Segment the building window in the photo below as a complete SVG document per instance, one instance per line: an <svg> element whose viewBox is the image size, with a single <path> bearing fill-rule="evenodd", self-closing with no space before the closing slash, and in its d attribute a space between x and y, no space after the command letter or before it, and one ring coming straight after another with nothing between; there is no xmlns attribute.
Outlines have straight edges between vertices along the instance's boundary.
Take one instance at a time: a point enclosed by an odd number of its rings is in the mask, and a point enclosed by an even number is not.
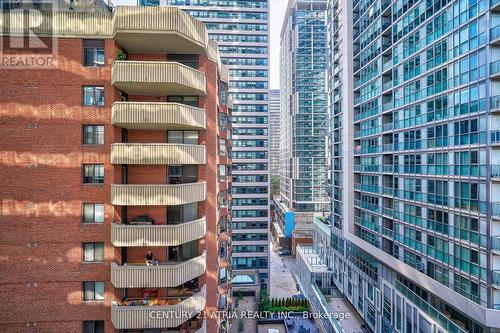
<svg viewBox="0 0 500 333"><path fill-rule="evenodd" d="M100 301L104 300L104 282L96 281L84 281L83 284L84 293L83 296L84 301Z"/></svg>
<svg viewBox="0 0 500 333"><path fill-rule="evenodd" d="M190 67L194 69L198 69L199 67L199 62L198 60L199 56L195 54L168 54L167 57L167 61L176 62L183 64Z"/></svg>
<svg viewBox="0 0 500 333"><path fill-rule="evenodd" d="M219 170L219 181L224 181L226 180L227 172L226 173L227 168L226 165L219 165L218 172Z"/></svg>
<svg viewBox="0 0 500 333"><path fill-rule="evenodd" d="M88 145L100 145L104 144L104 126L102 125L83 125L83 144Z"/></svg>
<svg viewBox="0 0 500 333"><path fill-rule="evenodd" d="M83 167L83 183L86 184L103 184L104 182L104 165L102 164L84 164Z"/></svg>
<svg viewBox="0 0 500 333"><path fill-rule="evenodd" d="M220 269L219 274L219 284L225 284L227 281L227 268L224 267Z"/></svg>
<svg viewBox="0 0 500 333"><path fill-rule="evenodd" d="M228 257L228 253L227 244L226 242L222 242L219 248L219 257L223 259L226 259Z"/></svg>
<svg viewBox="0 0 500 333"><path fill-rule="evenodd" d="M187 144L198 144L198 132L196 131L168 131L168 143Z"/></svg>
<svg viewBox="0 0 500 333"><path fill-rule="evenodd" d="M176 224L194 221L198 219L198 202L182 205L171 205L167 206L167 224Z"/></svg>
<svg viewBox="0 0 500 333"><path fill-rule="evenodd" d="M98 106L100 107L104 106L104 87L100 86L84 86L83 89L83 105L86 106Z"/></svg>
<svg viewBox="0 0 500 333"><path fill-rule="evenodd" d="M104 66L105 59L104 54L104 40L84 40L83 43L84 55L83 62L83 66L88 67L99 67Z"/></svg>
<svg viewBox="0 0 500 333"><path fill-rule="evenodd" d="M220 112L219 113L219 130L223 131L228 129L228 122L229 124L228 116L227 114Z"/></svg>
<svg viewBox="0 0 500 333"><path fill-rule="evenodd" d="M198 181L198 165L185 165L183 166L175 165L168 167L168 176L169 184L179 184L194 183Z"/></svg>
<svg viewBox="0 0 500 333"><path fill-rule="evenodd" d="M100 242L95 242L90 243L83 243L83 261L86 262L103 262L104 258L104 243Z"/></svg>
<svg viewBox="0 0 500 333"><path fill-rule="evenodd" d="M104 333L104 321L84 321L83 324L83 333Z"/></svg>
<svg viewBox="0 0 500 333"><path fill-rule="evenodd" d="M199 105L199 101L198 96L168 96L167 99L168 102L173 103L178 103L187 105L195 107L198 107Z"/></svg>
<svg viewBox="0 0 500 333"><path fill-rule="evenodd" d="M219 233L223 233L228 231L228 225L229 223L227 218L225 217L224 217L220 219L219 224Z"/></svg>
<svg viewBox="0 0 500 333"><path fill-rule="evenodd" d="M222 191L217 194L217 207L218 209L223 208L227 208L228 206L228 202L227 191Z"/></svg>
<svg viewBox="0 0 500 333"><path fill-rule="evenodd" d="M227 296L226 294L222 294L221 296L220 294L219 303L219 310L225 310L227 307Z"/></svg>
<svg viewBox="0 0 500 333"><path fill-rule="evenodd" d="M82 208L83 210L83 223L103 223L104 221L104 204L103 204L84 203Z"/></svg>
<svg viewBox="0 0 500 333"><path fill-rule="evenodd" d="M219 156L224 157L227 155L226 140L221 138L219 138Z"/></svg>

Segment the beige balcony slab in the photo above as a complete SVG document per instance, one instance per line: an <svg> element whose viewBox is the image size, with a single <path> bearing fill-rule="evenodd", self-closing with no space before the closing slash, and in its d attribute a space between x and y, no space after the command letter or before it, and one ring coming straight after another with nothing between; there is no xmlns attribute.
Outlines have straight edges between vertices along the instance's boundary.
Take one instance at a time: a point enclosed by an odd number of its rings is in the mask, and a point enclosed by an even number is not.
<svg viewBox="0 0 500 333"><path fill-rule="evenodd" d="M121 306L117 304L113 304L111 308L111 321L116 329L133 329L156 328L173 328L178 326L200 313L205 308L206 302L206 292L204 287L201 291L175 305L131 306Z"/></svg>
<svg viewBox="0 0 500 333"><path fill-rule="evenodd" d="M125 143L111 144L111 164L128 164L151 165L166 164L189 165L201 165L206 163L206 150L205 146L201 145L173 144L147 144Z"/></svg>
<svg viewBox="0 0 500 333"><path fill-rule="evenodd" d="M175 62L153 61L115 61L112 66L111 83L120 90L130 94L145 95L205 95L206 91L206 79L204 73L185 65Z"/></svg>
<svg viewBox="0 0 500 333"><path fill-rule="evenodd" d="M203 109L178 103L131 102L115 102L112 107L112 124L123 128L132 129L147 129L162 130L177 129L182 130L186 129L201 130L206 128L206 116Z"/></svg>
<svg viewBox="0 0 500 333"><path fill-rule="evenodd" d="M183 262L161 264L153 266L139 265L126 265L120 266L113 262L111 265L111 282L115 288L159 288L176 287L204 274L206 269L206 254L202 255Z"/></svg>
<svg viewBox="0 0 500 333"><path fill-rule="evenodd" d="M111 229L111 241L114 246L121 247L176 246L196 240L204 237L206 232L206 220L205 217L194 221L173 225L130 225L113 223Z"/></svg>
<svg viewBox="0 0 500 333"><path fill-rule="evenodd" d="M205 25L188 14L177 8L160 6L155 7L149 6L117 6L113 19L113 36L124 49L129 52L169 53L200 54L205 52L208 46L209 40Z"/></svg>
<svg viewBox="0 0 500 333"><path fill-rule="evenodd" d="M203 201L206 199L206 182L196 182L198 183L178 184L174 185L168 184L163 185L121 184L111 184L111 200L113 205L128 206L174 205L179 205Z"/></svg>

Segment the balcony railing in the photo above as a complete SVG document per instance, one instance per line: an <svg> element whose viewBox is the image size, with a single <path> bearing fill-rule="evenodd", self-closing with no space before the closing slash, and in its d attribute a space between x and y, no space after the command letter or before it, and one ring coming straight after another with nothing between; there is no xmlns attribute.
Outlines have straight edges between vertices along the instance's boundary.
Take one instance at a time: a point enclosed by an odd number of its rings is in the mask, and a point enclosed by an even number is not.
<svg viewBox="0 0 500 333"><path fill-rule="evenodd" d="M492 236L492 250L497 252L500 253L500 235L496 236Z"/></svg>
<svg viewBox="0 0 500 333"><path fill-rule="evenodd" d="M500 25L498 25L490 29L490 42L494 42L500 38Z"/></svg>
<svg viewBox="0 0 500 333"><path fill-rule="evenodd" d="M491 205L492 211L491 215L497 218L500 218L500 202L493 202Z"/></svg>
<svg viewBox="0 0 500 333"><path fill-rule="evenodd" d="M206 163L206 150L205 146L201 145L175 144L162 144L156 143L146 144L142 143L138 144L134 143L117 143L111 145L111 164L135 164L148 165L165 164L188 165L201 165Z"/></svg>
<svg viewBox="0 0 500 333"><path fill-rule="evenodd" d="M315 310L325 313L331 313L332 309L325 297L314 281L311 285L312 287L313 299L309 301L311 301L317 309ZM328 332L337 333L346 333L336 318L329 316L325 316L322 320L322 326L326 326Z"/></svg>
<svg viewBox="0 0 500 333"><path fill-rule="evenodd" d="M177 263L168 263L150 266L129 264L120 266L113 262L111 265L111 282L115 288L159 288L176 287L180 285L204 274L206 267L206 254L202 255L186 261Z"/></svg>
<svg viewBox="0 0 500 333"><path fill-rule="evenodd" d="M500 60L498 60L491 63L490 64L490 75L496 76L499 72L500 74Z"/></svg>
<svg viewBox="0 0 500 333"><path fill-rule="evenodd" d="M198 183L177 184L173 185L169 184L161 185L147 185L111 184L111 201L113 205L126 206L149 206L154 205L158 206L169 205L180 205L203 201L206 199L206 182L196 182Z"/></svg>
<svg viewBox="0 0 500 333"><path fill-rule="evenodd" d="M182 301L174 305L152 305L148 306L138 305L123 305L113 304L111 308L111 321L116 329L133 329L156 328L173 328L178 326L190 319L200 312L205 308L206 300L205 286L201 291Z"/></svg>
<svg viewBox="0 0 500 333"><path fill-rule="evenodd" d="M496 286L498 290L499 288L500 290L500 270L494 270L492 273L492 284Z"/></svg>
<svg viewBox="0 0 500 333"><path fill-rule="evenodd" d="M400 281L396 281L396 288L406 297L417 306L431 318L437 322L440 326L450 333L466 333L466 331L461 328L450 319L448 318L422 298L404 285Z"/></svg>
<svg viewBox="0 0 500 333"><path fill-rule="evenodd" d="M492 171L491 176L493 179L500 179L500 165L492 165L491 168L492 168L491 171Z"/></svg>
<svg viewBox="0 0 500 333"><path fill-rule="evenodd" d="M113 27L113 33L114 39L118 41L120 45L130 52L171 53L199 53L204 52L208 45L208 35L204 24L177 8L160 6L155 7L141 6L118 6L114 12Z"/></svg>
<svg viewBox="0 0 500 333"><path fill-rule="evenodd" d="M112 107L112 124L123 128L134 129L155 129L159 130L178 129L187 129L200 130L206 128L206 119L204 110L199 108L178 103L131 102L115 102Z"/></svg>
<svg viewBox="0 0 500 333"><path fill-rule="evenodd" d="M500 131L491 131L491 143L494 144L499 144L500 142Z"/></svg>
<svg viewBox="0 0 500 333"><path fill-rule="evenodd" d="M40 24L34 25L29 30L37 36L53 36L56 31L58 37L67 36L73 38L88 38L92 36L96 38L111 38L112 32L111 21L112 17L106 11L98 12L93 9L93 3L89 1L82 1L78 2L78 7L85 11L55 11L47 10L37 12L40 17ZM24 31L24 10L0 10L0 30L4 32L7 25L11 31ZM18 1L17 4L27 4L32 3ZM3 18L9 17L9 20Z"/></svg>
<svg viewBox="0 0 500 333"><path fill-rule="evenodd" d="M121 247L140 247L163 246L176 246L196 240L204 237L206 232L206 220L205 217L194 221L172 225L130 225L113 223L111 230L111 241L114 246Z"/></svg>
<svg viewBox="0 0 500 333"><path fill-rule="evenodd" d="M141 225L119 224L115 223L111 224L111 243L115 246L126 247L155 246L175 246L187 243L205 237L206 227L206 221L204 217L195 221L169 225Z"/></svg>
<svg viewBox="0 0 500 333"><path fill-rule="evenodd" d="M500 108L500 95L498 95L490 97L490 110L499 110Z"/></svg>
<svg viewBox="0 0 500 333"><path fill-rule="evenodd" d="M112 67L111 82L116 88L130 94L147 95L205 95L206 91L206 83L205 74L200 71L176 62L150 61L115 61Z"/></svg>

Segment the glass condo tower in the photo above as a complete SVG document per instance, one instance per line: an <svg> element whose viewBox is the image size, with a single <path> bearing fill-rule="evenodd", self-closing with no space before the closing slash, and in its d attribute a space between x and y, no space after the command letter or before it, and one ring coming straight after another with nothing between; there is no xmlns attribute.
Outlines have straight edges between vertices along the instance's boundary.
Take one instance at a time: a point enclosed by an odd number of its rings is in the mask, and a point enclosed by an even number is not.
<svg viewBox="0 0 500 333"><path fill-rule="evenodd" d="M500 148L500 96L500 2L480 0L450 1L330 0L328 6L330 145L332 181L332 202L329 223L329 244L316 242L311 249L327 267L329 279L315 277L324 291L328 284L340 289L374 332L480 332L500 332ZM335 323L324 321L325 332L338 332ZM316 233L326 233L317 227Z"/></svg>
<svg viewBox="0 0 500 333"><path fill-rule="evenodd" d="M300 242L311 237L313 215L321 215L329 209L328 191L328 165L327 130L328 124L326 82L327 56L326 21L327 0L289 0L281 31L280 62L280 150L279 158L280 194L274 198L275 220L273 225L279 238L280 245L284 248L293 248L293 244Z"/></svg>

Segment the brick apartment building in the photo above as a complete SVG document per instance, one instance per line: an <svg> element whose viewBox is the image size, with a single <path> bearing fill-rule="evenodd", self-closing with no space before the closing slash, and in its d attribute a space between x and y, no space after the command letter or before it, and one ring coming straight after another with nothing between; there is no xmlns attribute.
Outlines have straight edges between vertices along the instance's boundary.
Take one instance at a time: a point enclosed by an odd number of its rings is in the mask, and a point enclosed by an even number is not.
<svg viewBox="0 0 500 333"><path fill-rule="evenodd" d="M57 65L53 68L8 68L4 60L39 51L11 48L12 26L22 22L26 11L2 11L2 66L0 70L1 140L0 188L2 203L0 231L0 332L96 332L226 332L228 324L219 319L196 319L199 313L211 314L228 306L230 268L229 264L230 154L230 102L227 95L228 72L221 64L216 43L209 41L204 24L173 7L117 7L112 10L103 5L93 8L69 8L62 0L57 11L50 13L43 3L37 7L47 21L32 30L46 45L57 42Z"/></svg>

